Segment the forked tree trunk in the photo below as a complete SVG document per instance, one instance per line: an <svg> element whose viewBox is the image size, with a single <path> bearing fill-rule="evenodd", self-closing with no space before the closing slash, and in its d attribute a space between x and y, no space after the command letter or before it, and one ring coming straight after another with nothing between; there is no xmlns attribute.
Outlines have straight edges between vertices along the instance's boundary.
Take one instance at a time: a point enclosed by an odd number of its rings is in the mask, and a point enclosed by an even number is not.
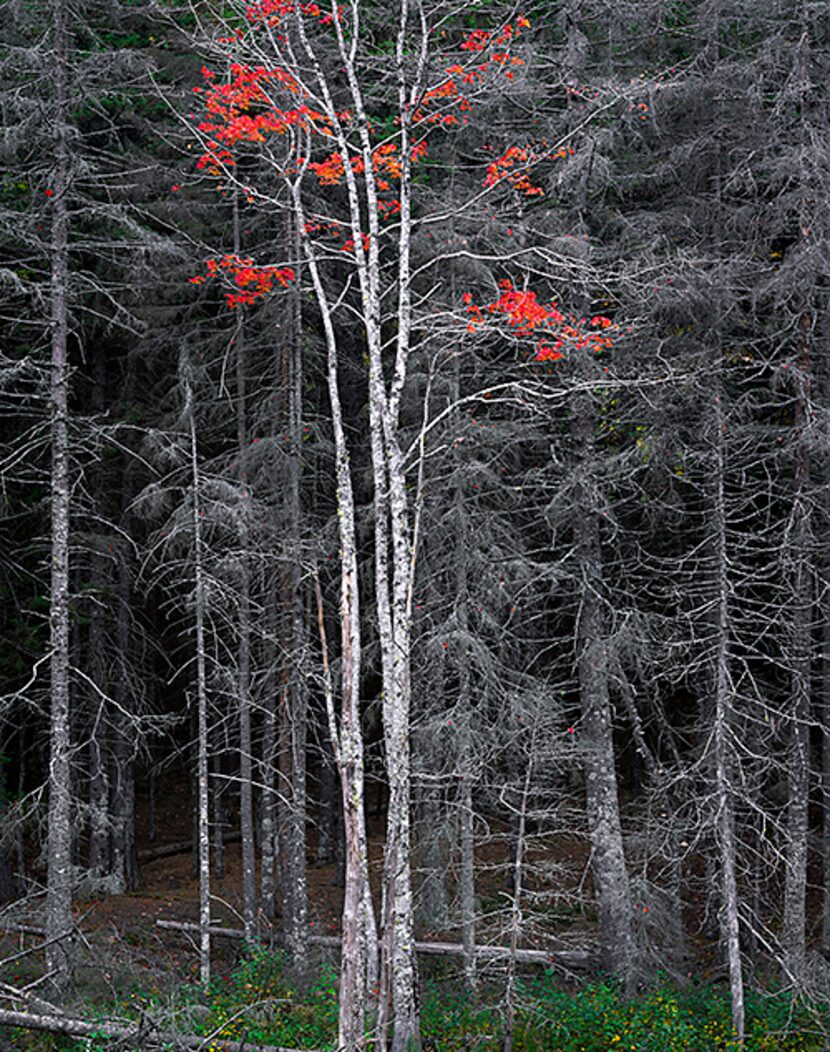
<svg viewBox="0 0 830 1052"><path fill-rule="evenodd" d="M338 1046L346 1052L365 1048L367 1010L376 973L377 938L368 875L368 849L364 809L364 759L360 709L361 646L354 494L340 398L338 347L330 308L312 246L303 240L303 248L321 316L326 344L326 372L335 448L335 462L340 558L341 706L338 721L330 672L326 676L326 699L330 735L335 748L343 799L345 854L345 884L343 910L338 1035ZM293 185L293 199L297 229L303 232L306 223L298 184ZM328 664L321 596L318 590L318 620L326 670Z"/></svg>
<svg viewBox="0 0 830 1052"><path fill-rule="evenodd" d="M348 88L363 168L361 184L353 166L345 165L344 176L369 370L368 394L374 513L375 594L382 666L385 761L389 792L384 868L383 961L376 1042L379 1052L386 1048L389 1000L394 1018L392 1052L419 1045L410 849L411 834L409 729L412 562L406 484L399 432L399 408L407 373L411 335L410 244L411 228L411 126L417 91L408 87L410 60L418 30L409 26L410 4L400 3L396 49L398 92L400 173L396 286L384 293L379 254L381 227L372 140L354 48L346 38L347 29L338 19L333 22L339 58ZM347 451L343 438L338 385L338 348L328 301L311 244L303 241L325 332L328 357L328 379L335 438L344 604L341 609L355 612L357 599L354 539L354 506ZM350 865L357 865L358 809L346 785L358 778L362 786L362 748L352 758L341 740L347 855L346 917L360 905L350 897ZM334 99L328 76L299 21L297 25L304 52L334 130L333 140L344 157L353 153L341 121L341 104ZM395 336L388 387L384 362L383 316L393 304ZM342 646L344 674L360 637L357 623ZM298 230L304 230L303 207L299 185L292 184ZM425 72L427 38L424 32L417 79ZM353 731L357 731L358 711L349 715ZM366 904L366 880L361 878L361 901ZM355 677L348 686L356 693L360 682ZM349 1040L356 1040L353 1015Z"/></svg>
<svg viewBox="0 0 830 1052"><path fill-rule="evenodd" d="M48 858L46 912L47 949L46 966L55 998L60 998L70 975L69 936L72 926L70 720L69 545L70 489L69 478L67 320L69 163L68 134L68 49L67 10L63 0L53 0L52 17L53 120L55 159L52 181L51 278L51 376L50 383L52 460L51 473L50 698L49 791L47 844Z"/></svg>

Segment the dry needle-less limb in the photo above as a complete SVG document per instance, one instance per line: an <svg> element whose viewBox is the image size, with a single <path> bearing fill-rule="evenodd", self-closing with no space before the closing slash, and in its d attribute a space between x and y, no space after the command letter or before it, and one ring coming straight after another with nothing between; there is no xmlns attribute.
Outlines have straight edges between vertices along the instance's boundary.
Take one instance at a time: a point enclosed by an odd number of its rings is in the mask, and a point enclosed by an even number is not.
<svg viewBox="0 0 830 1052"><path fill-rule="evenodd" d="M179 1033L175 1031L156 1028L144 1020L136 1024L104 1020L89 1021L75 1016L34 1013L0 1008L0 1026L21 1028L46 1032L79 1038L108 1038L139 1042L142 1049L159 1049L171 1047L202 1052L210 1047L225 1052L297 1052L297 1050L277 1046L257 1044L246 1040L240 1041L224 1039L214 1035L202 1036Z"/></svg>

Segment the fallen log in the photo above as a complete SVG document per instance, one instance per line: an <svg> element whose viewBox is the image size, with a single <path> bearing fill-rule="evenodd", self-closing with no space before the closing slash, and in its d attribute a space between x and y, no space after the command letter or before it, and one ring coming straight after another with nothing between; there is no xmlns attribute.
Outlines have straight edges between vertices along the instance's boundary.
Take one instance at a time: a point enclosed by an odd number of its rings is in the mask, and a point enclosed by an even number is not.
<svg viewBox="0 0 830 1052"><path fill-rule="evenodd" d="M509 947L486 945L476 945L475 950L476 957L484 959L498 959L509 958L513 952L517 963L538 964L555 964L572 968L589 967L598 963L598 957L586 951L552 951L520 948L514 951ZM463 944L415 941L415 952L425 955L462 957L464 952ZM191 933L198 933L200 929L196 923L157 919L155 923L159 929ZM212 926L208 929L211 935L233 939L243 939L246 933L241 929L218 926ZM339 948L341 941L340 936L308 935L309 944ZM283 935L273 932L263 939L269 944L280 945L283 941Z"/></svg>
<svg viewBox="0 0 830 1052"><path fill-rule="evenodd" d="M192 838L184 841L175 842L153 848L143 849L137 853L138 861L144 863L159 859L189 852L193 850L193 843ZM223 844L239 842L241 838L241 833L237 831L223 834Z"/></svg>
<svg viewBox="0 0 830 1052"><path fill-rule="evenodd" d="M45 929L39 926L9 922L0 924L0 931L16 934L28 934L41 936L45 936Z"/></svg>
<svg viewBox="0 0 830 1052"><path fill-rule="evenodd" d="M140 1050L170 1046L181 1049L196 1050L216 1049L222 1052L299 1052L295 1049L205 1036L201 1036L157 1029L144 1024L136 1024L102 1021L91 1021L66 1015L42 1014L0 1008L0 1026L17 1027L33 1030L39 1030L71 1037L96 1037L140 1042L137 1046Z"/></svg>

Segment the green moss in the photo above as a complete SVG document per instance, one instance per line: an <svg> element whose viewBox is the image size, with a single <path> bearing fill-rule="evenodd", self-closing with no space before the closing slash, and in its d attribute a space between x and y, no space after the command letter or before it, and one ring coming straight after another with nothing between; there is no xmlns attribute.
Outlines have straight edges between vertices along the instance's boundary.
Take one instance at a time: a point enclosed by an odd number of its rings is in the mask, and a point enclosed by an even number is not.
<svg viewBox="0 0 830 1052"><path fill-rule="evenodd" d="M562 989L552 972L518 982L513 1047L516 1052L738 1052L738 1044L732 1029L728 991L717 985L692 985L682 989L663 983L629 999L614 983L595 982L576 992ZM337 1031L337 973L329 966L322 968L316 981L301 992L290 980L282 956L256 948L232 973L214 978L207 993L198 986L183 987L175 1001L176 1007L195 1020L192 1031L204 1035L305 1049L334 1049ZM476 1000L443 982L427 981L420 1010L424 1046L438 1052L461 1052L476 1047L501 1047L504 1030L503 991L493 986ZM830 1023L830 1004L807 1003L788 994L773 991L747 993L745 1052L821 1052L827 1048L826 1029ZM31 1052L105 1048L95 1042L81 1044L20 1032L18 1048ZM151 1007L154 997L132 997L115 1007L122 1018Z"/></svg>

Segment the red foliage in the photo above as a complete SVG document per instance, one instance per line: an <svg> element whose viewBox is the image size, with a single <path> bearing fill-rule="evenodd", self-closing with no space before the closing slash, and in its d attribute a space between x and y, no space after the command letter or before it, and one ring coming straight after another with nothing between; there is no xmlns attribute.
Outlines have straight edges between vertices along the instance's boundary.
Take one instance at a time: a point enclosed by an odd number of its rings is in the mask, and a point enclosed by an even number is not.
<svg viewBox="0 0 830 1052"><path fill-rule="evenodd" d="M544 195L544 191L532 183L525 169L535 161L529 147L510 146L503 155L487 167L487 174L484 181L485 187L493 187L505 180L518 192L529 196ZM520 167L517 171L517 166L524 166L524 170Z"/></svg>
<svg viewBox="0 0 830 1052"><path fill-rule="evenodd" d="M219 260L212 258L205 261L207 277L219 278L224 270L232 279L240 292L226 292L226 302L232 310L241 305L249 305L272 291L275 286L286 287L297 278L295 272L291 267L256 266L250 258L244 258L233 255L227 255ZM191 284L203 284L206 280L206 276L198 275L189 279Z"/></svg>
<svg viewBox="0 0 830 1052"><path fill-rule="evenodd" d="M587 323L591 328L585 329L586 320L564 315L555 303L546 304L540 303L534 291L516 289L508 278L500 282L501 293L498 299L484 308L488 313L505 317L518 336L536 336L535 355L537 361L555 361L563 358L567 349L590 349L596 354L613 347L613 340L607 331L615 327L608 317L596 315ZM483 309L474 304L472 293L464 293L462 298L469 316L468 331L475 331L484 321Z"/></svg>
<svg viewBox="0 0 830 1052"><path fill-rule="evenodd" d="M355 247L355 242L353 238L349 238L342 246L342 251L352 253L354 253ZM362 233L361 237L364 251L368 251L370 242L369 234Z"/></svg>

